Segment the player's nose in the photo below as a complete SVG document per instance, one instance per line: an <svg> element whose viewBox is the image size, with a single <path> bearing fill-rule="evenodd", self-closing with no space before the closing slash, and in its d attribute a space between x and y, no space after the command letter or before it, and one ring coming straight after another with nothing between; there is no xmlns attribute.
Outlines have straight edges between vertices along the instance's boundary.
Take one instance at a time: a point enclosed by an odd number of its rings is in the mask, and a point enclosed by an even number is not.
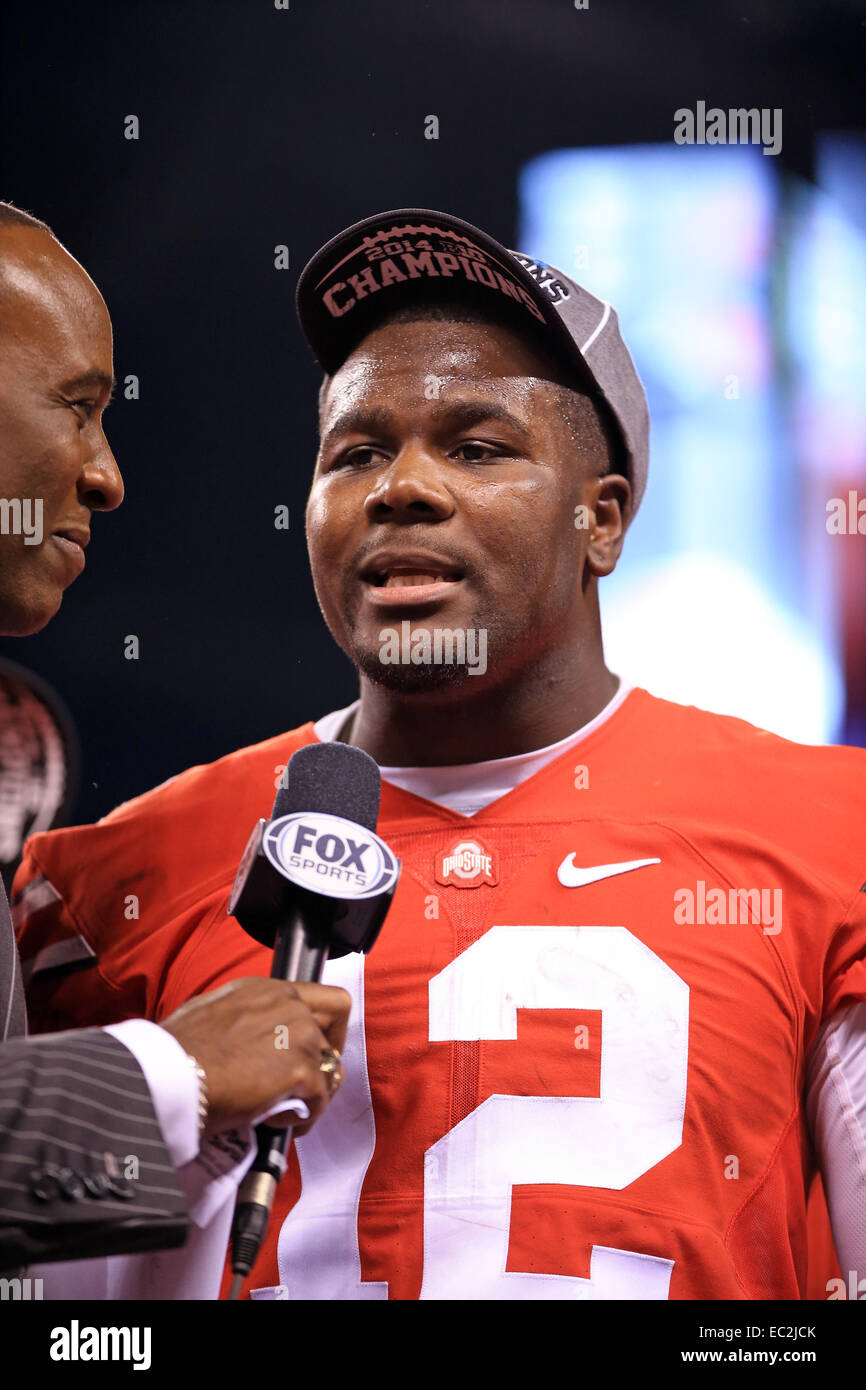
<svg viewBox="0 0 866 1390"><path fill-rule="evenodd" d="M411 521L417 520L420 513L440 521L446 519L454 512L454 499L444 483L441 470L432 454L422 444L412 443L404 446L387 467L378 471L365 502L366 513L371 521L394 520L403 517Z"/></svg>

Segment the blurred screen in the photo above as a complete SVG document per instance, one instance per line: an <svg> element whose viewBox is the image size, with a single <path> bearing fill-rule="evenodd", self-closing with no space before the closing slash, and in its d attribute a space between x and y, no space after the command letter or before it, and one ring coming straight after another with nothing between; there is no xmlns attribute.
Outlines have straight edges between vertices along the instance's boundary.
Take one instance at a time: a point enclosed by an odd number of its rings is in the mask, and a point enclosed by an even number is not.
<svg viewBox="0 0 866 1390"><path fill-rule="evenodd" d="M856 655L863 661L866 612L849 591L858 576L846 576L847 535L829 532L828 504L864 482L864 218L863 138L827 137L821 143L816 186L782 175L773 159L748 146L656 146L554 151L533 160L521 171L519 248L558 266L616 309L648 395L652 423L650 484L616 572L600 586L606 654L609 667L660 696L738 716L797 741L865 741L864 692L857 682Z"/></svg>

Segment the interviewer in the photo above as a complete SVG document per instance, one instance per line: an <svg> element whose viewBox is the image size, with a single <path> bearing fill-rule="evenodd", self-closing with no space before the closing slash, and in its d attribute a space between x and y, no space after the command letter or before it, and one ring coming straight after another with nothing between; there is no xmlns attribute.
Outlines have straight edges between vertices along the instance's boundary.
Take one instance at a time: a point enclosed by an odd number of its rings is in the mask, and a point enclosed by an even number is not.
<svg viewBox="0 0 866 1390"><path fill-rule="evenodd" d="M191 1219L201 1230L247 1164L244 1127L286 1102L278 1124L303 1119L295 1133L306 1133L343 1077L333 1058L343 1048L350 998L342 989L248 977L190 1002L160 1025L143 1020L28 1039L20 971L6 896L0 888L0 1272L26 1265L183 1245ZM41 536L0 534L0 634L21 637L42 629L57 613L64 590L83 569L93 513L114 510L123 499L123 482L102 427L113 384L112 328L106 306L94 283L42 222L0 202L0 495L41 504Z"/></svg>

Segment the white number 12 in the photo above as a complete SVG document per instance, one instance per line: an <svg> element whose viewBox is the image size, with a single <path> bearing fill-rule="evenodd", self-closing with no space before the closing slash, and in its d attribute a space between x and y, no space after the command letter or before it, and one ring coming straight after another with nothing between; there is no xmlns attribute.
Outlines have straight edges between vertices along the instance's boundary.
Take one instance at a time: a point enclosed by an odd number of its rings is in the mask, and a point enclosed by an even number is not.
<svg viewBox="0 0 866 1390"><path fill-rule="evenodd" d="M516 1040L518 1008L597 1010L603 1019L599 1097L490 1096L427 1151L424 1169L424 1267L421 1299L667 1299L673 1265L671 1259L593 1245L589 1278L506 1271L512 1186L520 1184L560 1184L622 1190L679 1147L682 1141L688 1062L688 986L657 955L622 926L495 926L434 977L429 984L429 1040ZM284 1223L279 1242L280 1278L296 1297L317 1299L386 1298L386 1284L361 1282L357 1221L361 1187L376 1142L366 1069L363 1021L363 957L353 956L331 963L325 982L344 985L353 995L352 1024L344 1055L346 1079L325 1118L297 1145L303 1183L302 1196Z"/></svg>

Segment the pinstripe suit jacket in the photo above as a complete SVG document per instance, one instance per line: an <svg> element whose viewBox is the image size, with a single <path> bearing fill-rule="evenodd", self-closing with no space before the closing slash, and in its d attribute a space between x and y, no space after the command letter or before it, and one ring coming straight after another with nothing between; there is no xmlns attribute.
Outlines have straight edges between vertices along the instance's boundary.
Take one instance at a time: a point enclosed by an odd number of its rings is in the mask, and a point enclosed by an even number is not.
<svg viewBox="0 0 866 1390"><path fill-rule="evenodd" d="M187 1236L187 1206L162 1136L143 1072L131 1052L112 1036L98 1029L77 1030L27 1039L26 1018L20 968L5 891L0 883L0 1240L0 1273L13 1272L22 1265L179 1246Z"/></svg>

